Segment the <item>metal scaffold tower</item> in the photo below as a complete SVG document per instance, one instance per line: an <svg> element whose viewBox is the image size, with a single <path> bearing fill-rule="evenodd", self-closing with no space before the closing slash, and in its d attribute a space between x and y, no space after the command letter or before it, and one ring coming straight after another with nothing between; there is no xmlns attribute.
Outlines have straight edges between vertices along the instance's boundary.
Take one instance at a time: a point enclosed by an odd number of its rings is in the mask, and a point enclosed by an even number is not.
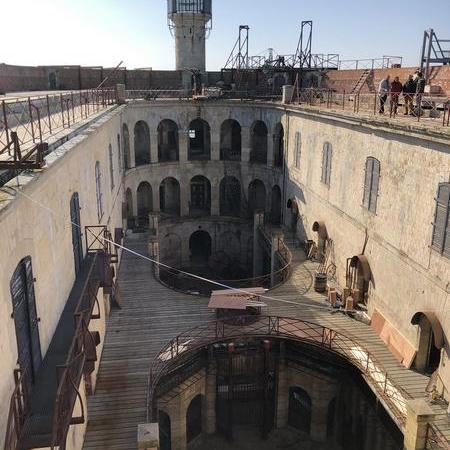
<svg viewBox="0 0 450 450"><path fill-rule="evenodd" d="M430 69L431 65L438 65L440 64L445 65L450 64L450 39L439 39L433 29L424 30L424 35L421 56L420 65L422 72L424 72L427 82L428 82L430 74Z"/></svg>

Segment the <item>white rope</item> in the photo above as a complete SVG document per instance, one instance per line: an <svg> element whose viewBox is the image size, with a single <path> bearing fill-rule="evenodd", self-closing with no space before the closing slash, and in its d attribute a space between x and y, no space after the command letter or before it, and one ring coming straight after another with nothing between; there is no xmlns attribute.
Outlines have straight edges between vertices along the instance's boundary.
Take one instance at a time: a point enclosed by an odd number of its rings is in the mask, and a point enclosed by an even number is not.
<svg viewBox="0 0 450 450"><path fill-rule="evenodd" d="M98 239L102 239L112 245L138 257L164 268L170 269L187 276L196 279L227 289L230 289L244 294L253 296L255 294L244 289L235 288L219 282L176 268L155 260L131 249L108 239L102 236L98 236L90 230L86 228L92 235ZM323 305L314 305L300 301L292 301L276 297L266 296L268 295L257 295L261 298L281 303L289 304L295 306L304 306L308 308L317 309L324 311L329 311L331 307ZM23 197L36 204L40 207L51 213L52 215L66 220L63 216L42 203L19 190L11 187L7 187L15 193L22 195ZM74 222L69 219L69 223L74 226L83 229L80 225ZM3 188L0 188L10 195L14 196L15 195L8 192Z"/></svg>

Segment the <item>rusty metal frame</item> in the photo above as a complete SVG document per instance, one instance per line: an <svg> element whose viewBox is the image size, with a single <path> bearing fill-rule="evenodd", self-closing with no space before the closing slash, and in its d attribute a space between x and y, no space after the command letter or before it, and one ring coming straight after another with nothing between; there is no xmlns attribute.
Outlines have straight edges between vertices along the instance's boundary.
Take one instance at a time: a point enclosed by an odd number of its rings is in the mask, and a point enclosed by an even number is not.
<svg viewBox="0 0 450 450"><path fill-rule="evenodd" d="M428 424L426 440L426 450L450 450L450 443L440 431L432 424Z"/></svg>
<svg viewBox="0 0 450 450"><path fill-rule="evenodd" d="M6 153L13 159L0 159L0 169L9 170L40 169L44 166L44 157L48 152L48 144L42 142L35 145L24 154L22 154L18 137L17 132L10 132L9 142L0 152L0 157Z"/></svg>
<svg viewBox="0 0 450 450"><path fill-rule="evenodd" d="M157 419L157 405L156 390L161 379L170 372L181 356L185 357L199 350L215 343L248 337L286 339L307 343L325 349L343 357L358 369L372 388L386 404L390 412L400 426L404 428L406 417L406 403L410 397L391 377L380 361L369 351L354 340L332 329L316 324L298 319L272 316L263 316L259 320L244 327L236 327L228 324L224 321L209 322L185 332L176 337L163 347L154 359L149 370L147 397L147 420L152 421Z"/></svg>

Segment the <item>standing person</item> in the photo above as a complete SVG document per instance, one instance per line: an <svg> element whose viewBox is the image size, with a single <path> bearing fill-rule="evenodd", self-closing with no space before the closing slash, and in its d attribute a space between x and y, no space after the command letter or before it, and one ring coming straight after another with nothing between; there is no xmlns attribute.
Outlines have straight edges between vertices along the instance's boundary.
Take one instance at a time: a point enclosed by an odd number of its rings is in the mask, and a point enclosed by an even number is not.
<svg viewBox="0 0 450 450"><path fill-rule="evenodd" d="M381 81L379 85L378 92L380 103L379 113L384 115L384 109L386 101L387 100L390 89L390 75L389 75Z"/></svg>
<svg viewBox="0 0 450 450"><path fill-rule="evenodd" d="M416 92L417 87L412 75L409 75L408 79L404 85L403 88L403 93L405 104L405 108L404 115L414 114L413 113L413 99Z"/></svg>
<svg viewBox="0 0 450 450"><path fill-rule="evenodd" d="M416 106L419 110L418 114L420 115L421 106L422 102L422 98L425 90L426 81L424 77L423 76L422 72L418 72L418 76L416 88Z"/></svg>
<svg viewBox="0 0 450 450"><path fill-rule="evenodd" d="M391 115L393 111L394 115L396 115L398 107L399 97L403 90L403 86L401 82L400 83L399 78L397 75L392 83L390 91L391 95Z"/></svg>

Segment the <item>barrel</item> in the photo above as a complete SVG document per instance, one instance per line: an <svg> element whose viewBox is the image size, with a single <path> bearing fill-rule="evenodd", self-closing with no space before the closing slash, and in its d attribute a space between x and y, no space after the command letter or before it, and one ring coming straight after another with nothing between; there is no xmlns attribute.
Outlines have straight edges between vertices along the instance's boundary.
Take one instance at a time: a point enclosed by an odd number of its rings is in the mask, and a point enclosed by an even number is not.
<svg viewBox="0 0 450 450"><path fill-rule="evenodd" d="M327 285L327 274L325 273L315 273L314 280L314 290L319 293L323 293L326 291Z"/></svg>

